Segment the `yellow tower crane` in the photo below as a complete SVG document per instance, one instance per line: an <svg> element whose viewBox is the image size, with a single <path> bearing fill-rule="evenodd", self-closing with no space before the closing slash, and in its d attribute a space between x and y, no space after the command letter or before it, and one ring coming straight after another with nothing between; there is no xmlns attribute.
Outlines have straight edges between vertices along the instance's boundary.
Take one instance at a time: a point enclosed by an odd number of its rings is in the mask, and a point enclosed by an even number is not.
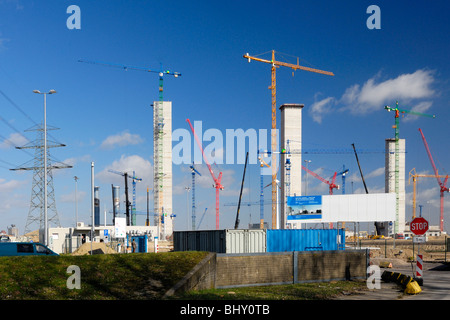
<svg viewBox="0 0 450 320"><path fill-rule="evenodd" d="M418 178L417 180L418 177L437 178L448 178L448 175L442 175L422 174L416 174L415 168L413 168L409 173L409 179L408 184L410 184L412 177L413 183L413 204L412 206L413 210L413 214L412 218L413 220L416 216L416 185Z"/></svg>
<svg viewBox="0 0 450 320"><path fill-rule="evenodd" d="M271 165L272 171L272 228L276 229L277 198L277 194L276 177L277 173L276 156L277 141L276 140L276 68L281 67L287 67L293 70L301 70L323 74L333 76L335 75L331 72L325 71L307 67L300 66L297 57L297 65L294 64L278 61L275 60L275 52L276 51L272 50L272 59L270 60L262 59L257 57L251 56L248 53L242 56L250 62L252 60L266 63L271 64L271 85L269 88L272 94L272 122L271 141L272 161Z"/></svg>

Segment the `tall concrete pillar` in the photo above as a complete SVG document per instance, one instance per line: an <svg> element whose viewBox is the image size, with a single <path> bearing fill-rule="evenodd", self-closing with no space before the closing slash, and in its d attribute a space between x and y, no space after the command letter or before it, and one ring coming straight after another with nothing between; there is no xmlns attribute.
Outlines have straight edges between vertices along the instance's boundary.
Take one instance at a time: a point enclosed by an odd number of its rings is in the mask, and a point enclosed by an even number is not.
<svg viewBox="0 0 450 320"><path fill-rule="evenodd" d="M394 227L392 231L394 233L404 233L405 229L405 173L405 139L399 139L399 155L398 153L399 161L398 167L396 170L395 158L395 139L391 138L385 140L385 147L386 151L385 162L385 193L395 193L396 191L395 183L396 171L398 169L398 210L396 213L396 218Z"/></svg>
<svg viewBox="0 0 450 320"><path fill-rule="evenodd" d="M286 209L286 196L300 196L302 191L302 157L301 153L302 145L302 112L303 104L283 104L280 108L281 111L280 150L286 150L286 154L281 153L280 166L280 173L281 189L280 206L279 229L286 229L287 214Z"/></svg>
<svg viewBox="0 0 450 320"><path fill-rule="evenodd" d="M156 213L162 211L164 215L164 222L162 225L159 220L160 234L160 240L163 240L167 237L171 236L173 232L172 203L172 102L168 101L163 101L161 107L161 102L154 102L154 112L153 114L154 128L154 209ZM156 222L158 226L158 221L154 221Z"/></svg>

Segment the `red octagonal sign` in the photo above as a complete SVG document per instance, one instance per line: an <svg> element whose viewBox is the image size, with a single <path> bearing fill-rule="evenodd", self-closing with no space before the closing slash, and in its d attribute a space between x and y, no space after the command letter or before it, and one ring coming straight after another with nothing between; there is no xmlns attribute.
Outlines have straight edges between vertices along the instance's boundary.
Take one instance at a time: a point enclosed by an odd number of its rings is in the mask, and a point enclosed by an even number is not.
<svg viewBox="0 0 450 320"><path fill-rule="evenodd" d="M410 231L416 235L423 235L428 229L428 221L421 217L417 217L419 218L415 218L410 224Z"/></svg>

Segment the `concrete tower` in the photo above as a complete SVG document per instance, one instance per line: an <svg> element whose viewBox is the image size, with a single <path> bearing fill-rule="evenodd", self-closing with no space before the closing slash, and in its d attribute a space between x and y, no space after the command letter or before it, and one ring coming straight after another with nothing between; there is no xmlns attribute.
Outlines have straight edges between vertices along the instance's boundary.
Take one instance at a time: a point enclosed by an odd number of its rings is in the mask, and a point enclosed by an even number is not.
<svg viewBox="0 0 450 320"><path fill-rule="evenodd" d="M155 218L157 227L159 223L160 239L164 240L172 235L173 231L172 204L172 102L166 101L163 102L154 102L153 114L154 126L154 184L153 188L154 192L154 212L160 215L164 213L164 223L159 219Z"/></svg>
<svg viewBox="0 0 450 320"><path fill-rule="evenodd" d="M399 162L398 168L396 168L395 157L395 139L391 138L385 140L385 148L386 152L385 161L385 193L395 193L396 191L395 173L398 169L398 203L396 213L396 220L392 230L393 233L403 233L405 229L405 149L405 139L399 139L399 152L398 156Z"/></svg>
<svg viewBox="0 0 450 320"><path fill-rule="evenodd" d="M288 152L293 152L290 154L281 154L280 164L281 180L280 215L279 228L285 230L286 226L287 217L286 212L286 196L300 196L302 187L302 158L301 154L302 144L302 108L305 106L301 104L284 104L280 107L281 113L281 127L280 140L281 150L285 149Z"/></svg>

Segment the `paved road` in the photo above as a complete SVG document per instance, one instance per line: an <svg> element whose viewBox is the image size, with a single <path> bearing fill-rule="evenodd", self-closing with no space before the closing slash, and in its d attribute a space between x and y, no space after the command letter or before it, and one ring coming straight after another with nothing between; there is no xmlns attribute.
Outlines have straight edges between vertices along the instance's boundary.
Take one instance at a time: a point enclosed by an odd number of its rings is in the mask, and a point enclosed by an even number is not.
<svg viewBox="0 0 450 320"><path fill-rule="evenodd" d="M435 263L425 263L424 266L423 277L423 281L422 292L416 295L408 295L403 299L410 300L450 300L450 265L446 265Z"/></svg>
<svg viewBox="0 0 450 320"><path fill-rule="evenodd" d="M423 272L423 285L421 286L422 290L419 294L414 295L404 294L404 291L402 287L395 283L387 283L381 280L381 289L374 289L366 291L362 294L358 295L344 296L339 297L338 300L407 300L431 300L435 301L440 300L450 300L450 265L446 265L438 263L424 263ZM410 276L413 275L413 270L410 263L399 263L393 265L393 268L385 269L381 269L381 273L385 270L397 272Z"/></svg>

